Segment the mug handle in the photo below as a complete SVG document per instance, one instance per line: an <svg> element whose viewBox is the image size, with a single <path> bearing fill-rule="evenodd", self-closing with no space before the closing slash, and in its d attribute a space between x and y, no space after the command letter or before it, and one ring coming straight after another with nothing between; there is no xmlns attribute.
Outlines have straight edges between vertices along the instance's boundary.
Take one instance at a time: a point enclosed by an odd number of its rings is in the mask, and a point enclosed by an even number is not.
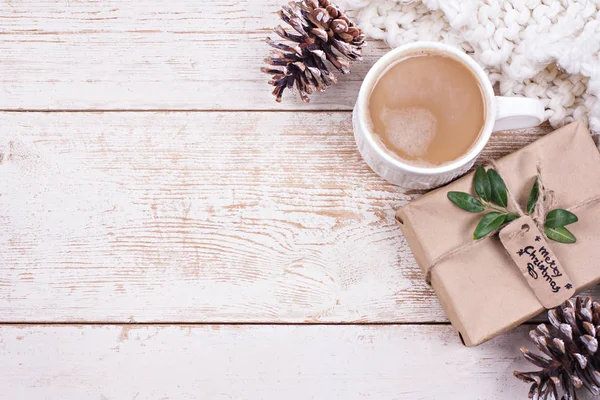
<svg viewBox="0 0 600 400"><path fill-rule="evenodd" d="M545 121L544 113L545 108L540 100L523 97L511 97L495 96L496 106L496 118L493 131L498 131L514 129L520 129L534 127L539 125Z"/></svg>

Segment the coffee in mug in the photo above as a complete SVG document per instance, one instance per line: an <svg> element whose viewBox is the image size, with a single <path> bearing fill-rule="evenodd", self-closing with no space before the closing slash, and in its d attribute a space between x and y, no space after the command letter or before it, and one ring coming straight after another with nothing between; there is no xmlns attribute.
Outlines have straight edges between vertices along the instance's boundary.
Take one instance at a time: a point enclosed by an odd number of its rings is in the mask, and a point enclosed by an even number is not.
<svg viewBox="0 0 600 400"><path fill-rule="evenodd" d="M374 135L382 142L383 146L407 163L425 167L442 165L457 159L466 154L477 140L484 126L485 110L484 95L476 77L463 63L453 58L431 51L402 58L390 65L378 79L368 99L369 119Z"/></svg>
<svg viewBox="0 0 600 400"><path fill-rule="evenodd" d="M363 81L353 113L353 131L359 151L368 165L384 179L408 189L428 189L442 185L462 175L470 169L488 141L493 131L538 126L544 119L544 106L539 100L529 98L495 96L492 85L485 72L472 58L462 51L444 44L428 42L415 42L392 50L375 63Z"/></svg>

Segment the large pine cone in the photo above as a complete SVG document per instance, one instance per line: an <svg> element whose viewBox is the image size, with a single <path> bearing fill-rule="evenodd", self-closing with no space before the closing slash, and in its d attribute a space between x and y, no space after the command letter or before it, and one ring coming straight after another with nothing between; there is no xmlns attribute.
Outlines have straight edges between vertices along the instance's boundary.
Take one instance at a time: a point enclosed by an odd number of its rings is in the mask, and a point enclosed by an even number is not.
<svg viewBox="0 0 600 400"><path fill-rule="evenodd" d="M330 63L343 74L349 73L349 60L361 60L361 49L365 44L365 35L355 25L338 7L326 0L305 0L291 3L281 9L278 14L283 21L293 28L296 33L289 33L280 26L275 27L274 32L282 38L292 42L288 44L275 42L271 38L267 38L267 43L276 49L270 57L265 60L270 66L262 68L262 71L273 75L269 83L276 87L273 91L277 101L281 101L283 90L296 87L303 101L309 102L309 95L316 90L322 91L333 83L337 83L335 76L329 71L326 61Z"/></svg>
<svg viewBox="0 0 600 400"><path fill-rule="evenodd" d="M598 340L600 336L600 304L592 301L589 297L584 300L578 296L575 301L570 300L563 305L548 312L550 327L543 323L529 333L531 338L543 355L534 354L525 348L520 349L527 360L543 369L535 372L515 372L515 376L523 381L532 383L528 398L535 398L541 400L551 399L572 400L577 400L576 389L584 387L595 395L600 394L600 354L598 350Z"/></svg>

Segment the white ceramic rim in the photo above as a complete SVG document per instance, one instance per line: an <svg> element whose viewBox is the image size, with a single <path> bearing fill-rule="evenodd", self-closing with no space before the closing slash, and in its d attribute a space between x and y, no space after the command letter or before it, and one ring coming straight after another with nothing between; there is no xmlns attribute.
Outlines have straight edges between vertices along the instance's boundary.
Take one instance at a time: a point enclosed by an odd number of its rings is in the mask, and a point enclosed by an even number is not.
<svg viewBox="0 0 600 400"><path fill-rule="evenodd" d="M379 59L368 72L361 86L357 100L358 122L365 135L366 139L372 147L376 149L380 157L397 167L403 170L423 175L437 175L457 170L475 159L482 151L491 136L496 114L496 108L495 95L491 84L485 72L472 58L462 51L447 45L435 42L416 42L404 45L392 50ZM486 115L485 122L478 140L464 156L447 164L435 167L419 167L403 162L390 154L388 150L381 147L381 143L376 139L367 122L370 117L366 106L372 90L379 77L391 64L404 56L418 51L430 51L449 56L464 64L476 77L485 97Z"/></svg>

